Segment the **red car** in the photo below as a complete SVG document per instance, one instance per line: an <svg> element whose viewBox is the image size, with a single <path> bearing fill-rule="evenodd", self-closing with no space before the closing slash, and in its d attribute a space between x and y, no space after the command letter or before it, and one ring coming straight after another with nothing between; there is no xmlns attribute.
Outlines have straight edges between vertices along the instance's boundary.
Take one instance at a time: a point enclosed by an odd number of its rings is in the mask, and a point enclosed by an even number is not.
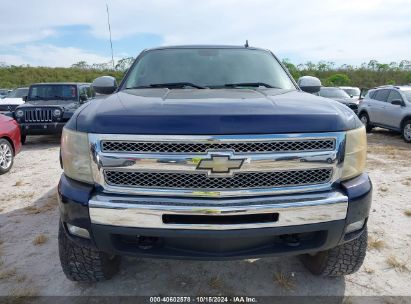
<svg viewBox="0 0 411 304"><path fill-rule="evenodd" d="M12 167L15 155L20 151L21 147L21 138L19 125L17 123L13 118L0 114L0 175L5 173L9 171Z"/></svg>

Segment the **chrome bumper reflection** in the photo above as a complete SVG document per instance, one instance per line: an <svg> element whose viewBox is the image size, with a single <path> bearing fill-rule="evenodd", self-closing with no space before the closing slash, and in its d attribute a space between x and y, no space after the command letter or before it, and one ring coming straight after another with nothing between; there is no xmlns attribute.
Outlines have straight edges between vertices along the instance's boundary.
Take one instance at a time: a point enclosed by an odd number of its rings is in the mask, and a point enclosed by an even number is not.
<svg viewBox="0 0 411 304"><path fill-rule="evenodd" d="M319 223L345 219L347 214L348 198L340 192L329 192L321 194L314 194L270 197L237 199L200 199L180 199L139 197L129 198L101 195L94 196L89 202L89 207L91 222L97 224L127 227L151 228L186 229L221 230L244 229L274 227L279 227ZM264 213L278 213L279 217L277 221L268 223L236 224L164 224L162 215L196 215L219 216L262 214Z"/></svg>

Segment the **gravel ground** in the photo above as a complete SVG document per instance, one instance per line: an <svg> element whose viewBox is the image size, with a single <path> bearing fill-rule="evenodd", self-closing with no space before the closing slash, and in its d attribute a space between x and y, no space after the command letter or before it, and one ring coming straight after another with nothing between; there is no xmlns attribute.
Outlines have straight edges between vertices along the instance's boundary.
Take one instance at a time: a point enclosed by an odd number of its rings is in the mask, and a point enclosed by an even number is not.
<svg viewBox="0 0 411 304"><path fill-rule="evenodd" d="M57 237L58 217L56 197L56 187L61 171L58 160L59 148L59 139L54 137L29 137L27 143L16 159L13 169L8 174L0 176L0 295L197 295L316 295L350 296L359 295L411 295L411 202L411 146L404 143L398 134L377 129L368 136L369 142L368 171L374 183L374 197L371 216L369 222L370 242L365 264L356 274L342 278L330 279L312 276L301 264L297 257L272 258L223 262L178 261L125 258L122 263L121 271L112 281L96 284L81 284L68 281L63 274L58 260Z"/></svg>

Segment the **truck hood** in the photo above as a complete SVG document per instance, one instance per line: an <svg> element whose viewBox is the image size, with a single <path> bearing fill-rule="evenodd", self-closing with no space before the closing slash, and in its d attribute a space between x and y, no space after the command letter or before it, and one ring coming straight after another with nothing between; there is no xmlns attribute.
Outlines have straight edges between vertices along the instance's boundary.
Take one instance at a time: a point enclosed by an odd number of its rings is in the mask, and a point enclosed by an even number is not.
<svg viewBox="0 0 411 304"><path fill-rule="evenodd" d="M19 107L20 108L24 107L27 108L40 108L51 107L55 108L57 107L63 109L64 111L73 112L79 107L79 103L74 101L66 102L62 102L59 100L46 100L48 101L43 101L36 103L32 103L31 101L27 101L24 105Z"/></svg>
<svg viewBox="0 0 411 304"><path fill-rule="evenodd" d="M3 99L0 99L0 104L5 105L19 105L24 104L24 100L21 98L7 98L7 97Z"/></svg>
<svg viewBox="0 0 411 304"><path fill-rule="evenodd" d="M106 98L93 101L81 107L67 124L68 128L90 133L121 134L205 135L238 134L256 134L330 132L348 130L358 127L361 123L351 110L339 103L331 100L294 90L290 91L275 89L200 89L139 89L121 91Z"/></svg>

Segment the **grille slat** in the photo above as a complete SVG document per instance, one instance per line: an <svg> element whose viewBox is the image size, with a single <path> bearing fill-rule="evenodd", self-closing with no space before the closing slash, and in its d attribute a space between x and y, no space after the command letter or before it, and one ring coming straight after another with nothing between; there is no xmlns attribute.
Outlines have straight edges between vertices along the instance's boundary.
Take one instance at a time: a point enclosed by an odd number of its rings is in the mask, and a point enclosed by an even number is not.
<svg viewBox="0 0 411 304"><path fill-rule="evenodd" d="M24 117L26 122L52 122L52 110L50 109L24 109L25 113Z"/></svg>
<svg viewBox="0 0 411 304"><path fill-rule="evenodd" d="M155 188L159 189L163 188L199 190L214 190L237 189L264 188L284 187L295 186L321 184L325 184L331 180L333 170L329 168L317 169L269 172L247 172L237 173L230 177L209 177L205 174L158 172L121 171L115 170L104 170L105 179L108 184L113 186L147 188Z"/></svg>
<svg viewBox="0 0 411 304"><path fill-rule="evenodd" d="M101 147L103 152L124 153L205 153L209 150L232 150L238 153L259 153L282 152L298 152L321 151L331 151L335 149L335 139L305 139L303 140L282 140L262 142L246 142L224 143L198 143L158 142L142 142L105 140L101 142Z"/></svg>

